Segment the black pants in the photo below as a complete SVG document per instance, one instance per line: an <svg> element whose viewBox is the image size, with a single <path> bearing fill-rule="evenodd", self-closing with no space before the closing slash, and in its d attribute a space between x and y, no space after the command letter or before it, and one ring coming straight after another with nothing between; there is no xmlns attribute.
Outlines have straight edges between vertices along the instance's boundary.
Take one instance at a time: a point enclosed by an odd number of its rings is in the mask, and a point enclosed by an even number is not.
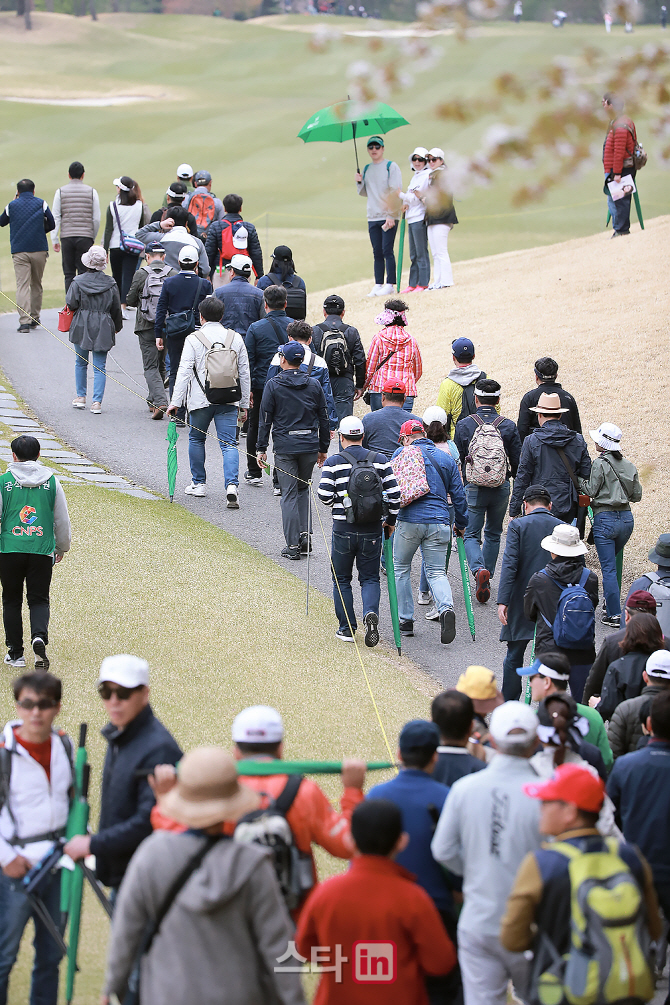
<svg viewBox="0 0 670 1005"><path fill-rule="evenodd" d="M263 388L257 388L252 388L253 400L253 404L248 414L249 415L247 435L247 466L249 474L255 477L262 477L262 472L256 460L256 452L260 410L260 406L263 393Z"/></svg>
<svg viewBox="0 0 670 1005"><path fill-rule="evenodd" d="M383 230L384 220L368 222L369 235L373 251L375 285L384 285L384 269L386 265L386 284L396 285L396 261L394 253L394 244L398 226L397 222L390 230Z"/></svg>
<svg viewBox="0 0 670 1005"><path fill-rule="evenodd" d="M126 298L136 270L139 263L139 256L124 251L120 248L112 248L109 252L109 257L112 274L119 290L120 299L123 306L126 302Z"/></svg>
<svg viewBox="0 0 670 1005"><path fill-rule="evenodd" d="M50 611L49 594L53 565L52 556L20 552L0 553L0 581L2 589L3 620L7 647L13 657L23 654L23 637L22 606L25 581L28 606L30 615L31 641L36 637L42 638L46 644L48 640L48 628Z"/></svg>
<svg viewBox="0 0 670 1005"><path fill-rule="evenodd" d="M82 274L86 272L86 268L81 261L81 257L93 244L93 238L72 236L61 238L61 250L65 287L66 294L76 274Z"/></svg>

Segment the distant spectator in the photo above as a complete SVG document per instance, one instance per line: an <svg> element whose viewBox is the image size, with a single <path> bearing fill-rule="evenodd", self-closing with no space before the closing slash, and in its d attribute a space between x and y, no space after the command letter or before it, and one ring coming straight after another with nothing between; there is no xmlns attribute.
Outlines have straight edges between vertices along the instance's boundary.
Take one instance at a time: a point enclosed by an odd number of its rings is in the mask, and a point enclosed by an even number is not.
<svg viewBox="0 0 670 1005"><path fill-rule="evenodd" d="M609 212L612 219L613 230L612 237L625 236L630 235L630 213L632 194L629 192L617 200L613 199L607 184L612 181L620 182L622 177L630 175L634 180L636 173L634 153L638 143L634 121L624 114L625 102L619 95L608 92L602 98L602 105L610 120L603 148L603 166L605 174L604 192L607 198Z"/></svg>
<svg viewBox="0 0 670 1005"><path fill-rule="evenodd" d="M149 222L153 223L162 221L166 218L167 210L170 206L183 206L187 195L187 188L185 183L181 182L175 182L167 189L166 196L166 200L167 204L157 210L152 214ZM194 215L187 211L188 213L186 226L190 234L195 237L198 237L198 230L196 221Z"/></svg>
<svg viewBox="0 0 670 1005"><path fill-rule="evenodd" d="M438 757L432 773L433 779L450 787L457 779L483 769L486 765L483 761L473 756L467 748L470 737L475 730L473 701L465 694L455 689L443 692L433 699L431 710L432 721L438 726L440 734L440 744L437 749Z"/></svg>
<svg viewBox="0 0 670 1005"><path fill-rule="evenodd" d="M84 165L75 160L68 168L69 182L55 191L53 203L53 213L55 225L52 235L54 252L61 252L66 294L76 273L81 274L85 268L81 263L81 257L94 243L99 229L101 216L99 198L96 190L84 183Z"/></svg>
<svg viewBox="0 0 670 1005"><path fill-rule="evenodd" d="M117 197L108 205L103 243L105 251L109 252L111 271L120 293L122 309L126 308L126 297L138 264L138 254L124 250L122 246L122 235L135 236L140 229L149 222L150 214L148 207L143 203L141 191L137 182L128 176L122 176L113 180L117 190Z"/></svg>
<svg viewBox="0 0 670 1005"><path fill-rule="evenodd" d="M526 393L521 400L517 425L521 442L532 432L539 427L537 414L533 409L538 403L541 394L558 394L561 405L566 410L563 414L563 423L569 428L581 434L582 428L578 408L574 397L563 389L562 385L557 382L558 370L558 363L550 357L543 357L535 361L534 368L536 388Z"/></svg>
<svg viewBox="0 0 670 1005"><path fill-rule="evenodd" d="M222 218L210 225L205 246L210 266L210 276L218 268L221 276L223 268L229 264L234 254L247 255L251 260L255 277L263 276L263 261L261 245L255 225L243 219L241 212L243 201L242 197L236 194L228 194L223 198L224 214Z"/></svg>
<svg viewBox="0 0 670 1005"><path fill-rule="evenodd" d="M315 351L326 360L337 413L339 421L353 413L354 398L359 396L355 391L363 392L366 366L365 351L357 328L344 323L345 302L338 294L331 294L324 300L323 309L325 321L313 326L313 342Z"/></svg>
<svg viewBox="0 0 670 1005"><path fill-rule="evenodd" d="M422 360L418 344L407 328L406 312L408 308L403 300L395 298L386 301L383 310L375 319L375 323L383 329L372 338L367 357L365 388L370 391L370 406L373 412L382 408L382 389L388 381L402 382L407 390L403 408L411 413L417 392L417 383L422 375Z"/></svg>
<svg viewBox="0 0 670 1005"><path fill-rule="evenodd" d="M184 208L195 217L197 226L197 236L205 242L210 226L214 223L222 219L225 211L222 201L212 193L212 176L207 170L199 170L193 175L194 192L188 193L184 201Z"/></svg>
<svg viewBox="0 0 670 1005"><path fill-rule="evenodd" d="M270 268L267 274L258 280L257 285L260 289L264 290L271 285L283 286L287 293L287 303L286 310L288 317L294 320L304 320L306 316L306 288L304 280L296 273L291 249L286 246L277 246L274 250Z"/></svg>
<svg viewBox="0 0 670 1005"><path fill-rule="evenodd" d="M178 183L184 186L185 194L191 193L193 190L193 169L191 165L187 163L183 163L178 166L176 173ZM166 193L163 200L163 207L168 206L169 193Z"/></svg>
<svg viewBox="0 0 670 1005"><path fill-rule="evenodd" d="M386 160L384 140L380 135L370 136L367 142L367 151L371 161L363 170L356 173L356 183L358 195L367 198L367 216L369 236L373 251L374 265L374 285L369 296L388 296L393 293L397 278L394 245L401 213L401 205L398 194L402 186L402 175L399 167L394 161Z"/></svg>
<svg viewBox="0 0 670 1005"><path fill-rule="evenodd" d="M430 260L428 250L426 221L425 192L430 180L430 173L427 164L428 152L425 147L419 146L414 150L409 159L413 175L406 192L399 192L404 206L409 238L410 265L409 284L401 293L427 290L430 280Z"/></svg>
<svg viewBox="0 0 670 1005"><path fill-rule="evenodd" d="M596 707L604 720L610 720L615 709L622 701L636 697L641 693L643 685L643 673L650 655L664 649L664 640L657 617L646 613L639 613L629 622L621 647L622 656L610 664L604 677L600 701Z"/></svg>
<svg viewBox="0 0 670 1005"><path fill-rule="evenodd" d="M244 337L252 324L265 316L263 292L251 283L252 265L250 258L240 254L233 257L226 267L227 278L230 280L215 290L215 296L224 303L224 313L221 323L223 327L232 329Z"/></svg>
<svg viewBox="0 0 670 1005"><path fill-rule="evenodd" d="M406 399L406 385L401 381L390 379L383 384L381 392L381 408L365 414L362 419L365 432L363 446L367 449L374 449L380 451L391 459L398 446L400 429L407 418L407 410L403 407Z"/></svg>
<svg viewBox="0 0 670 1005"><path fill-rule="evenodd" d="M128 307L136 307L135 333L138 337L142 358L144 375L148 390L148 400L153 420L162 420L168 401L164 385L166 348L158 349L155 336L155 315L164 279L176 275L177 271L165 263L165 250L161 242L150 242L146 248L146 263L136 271L127 296Z"/></svg>
<svg viewBox="0 0 670 1005"><path fill-rule="evenodd" d="M39 326L42 301L42 279L48 255L48 245L46 234L55 228L54 218L46 202L36 197L34 181L23 179L17 183L17 193L15 199L6 206L0 217L0 227L10 225L10 245L16 280L16 294L19 313L19 333L27 333Z"/></svg>
<svg viewBox="0 0 670 1005"><path fill-rule="evenodd" d="M429 185L425 194L427 232L429 245L433 256L433 281L429 286L430 290L450 287L454 285L453 272L448 250L448 241L450 230L459 222L454 208L453 197L446 187L444 152L441 148L434 147L428 153L428 165L430 173Z"/></svg>

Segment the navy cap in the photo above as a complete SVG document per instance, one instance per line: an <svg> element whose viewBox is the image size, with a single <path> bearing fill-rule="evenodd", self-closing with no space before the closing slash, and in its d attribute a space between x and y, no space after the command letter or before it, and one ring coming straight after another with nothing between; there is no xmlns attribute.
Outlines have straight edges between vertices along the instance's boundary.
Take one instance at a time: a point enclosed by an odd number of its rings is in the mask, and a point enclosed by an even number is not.
<svg viewBox="0 0 670 1005"><path fill-rule="evenodd" d="M475 348L473 342L469 339L465 337L459 337L452 344L452 353L460 363L474 359L475 354Z"/></svg>
<svg viewBox="0 0 670 1005"><path fill-rule="evenodd" d="M400 734L399 741L399 749L404 753L416 748L424 748L433 746L436 750L440 743L440 735L439 730L436 724L427 720L417 719L405 724Z"/></svg>
<svg viewBox="0 0 670 1005"><path fill-rule="evenodd" d="M304 359L305 353L305 349L303 345L295 341L291 341L279 347L279 354L285 358L290 364L300 364Z"/></svg>
<svg viewBox="0 0 670 1005"><path fill-rule="evenodd" d="M209 184L212 180L212 176L208 171L204 170L198 170L193 177L193 181L196 186L203 186Z"/></svg>
<svg viewBox="0 0 670 1005"><path fill-rule="evenodd" d="M166 249L163 244L159 241L154 240L148 243L145 248L145 253L161 253L165 254Z"/></svg>

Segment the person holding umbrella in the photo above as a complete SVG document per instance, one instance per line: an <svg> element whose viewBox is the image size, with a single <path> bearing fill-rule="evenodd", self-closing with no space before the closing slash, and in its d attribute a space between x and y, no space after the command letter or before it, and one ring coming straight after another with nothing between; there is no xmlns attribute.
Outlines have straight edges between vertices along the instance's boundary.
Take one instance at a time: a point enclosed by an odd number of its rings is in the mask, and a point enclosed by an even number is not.
<svg viewBox="0 0 670 1005"><path fill-rule="evenodd" d="M358 194L367 198L367 214L369 234L373 250L375 285L368 296L388 296L394 292L396 279L396 265L394 246L398 223L401 215L401 204L398 194L402 186L402 176L399 166L394 162L385 159L384 139L377 134L368 139L367 148L371 163L365 166L362 173L358 169L355 176ZM386 283L384 283L384 271L386 267Z"/></svg>

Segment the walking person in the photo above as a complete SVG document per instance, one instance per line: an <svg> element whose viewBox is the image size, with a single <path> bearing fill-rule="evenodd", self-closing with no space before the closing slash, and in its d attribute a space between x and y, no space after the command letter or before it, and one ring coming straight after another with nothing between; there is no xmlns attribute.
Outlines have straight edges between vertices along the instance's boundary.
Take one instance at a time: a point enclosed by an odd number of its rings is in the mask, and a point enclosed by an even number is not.
<svg viewBox="0 0 670 1005"><path fill-rule="evenodd" d="M551 535L556 525L561 522L551 514L552 503L548 492L541 484L528 486L524 495L522 507L522 516L508 524L497 595L498 617L501 624L500 641L507 642L507 651L503 665L503 680L502 691L506 701L519 699L521 695L521 682L516 670L523 665L527 646L534 636L535 624L524 614L524 595L531 577L546 565L546 554L541 545L542 540Z"/></svg>
<svg viewBox="0 0 670 1005"><path fill-rule="evenodd" d="M476 599L481 603L486 603L490 597L490 580L495 572L499 551L502 528L510 493L510 477L515 478L521 452L521 445L515 423L498 414L501 388L498 381L480 378L475 386L475 413L460 419L456 426L454 439L460 457L468 507L468 525L465 532L464 541L468 564L476 582ZM485 538L482 551L482 530Z"/></svg>
<svg viewBox="0 0 670 1005"><path fill-rule="evenodd" d="M236 254L226 266L226 277L229 281L215 290L215 296L223 303L224 312L221 324L226 328L231 328L244 338L250 326L265 316L263 292L251 283L252 267L251 259L245 255Z"/></svg>
<svg viewBox="0 0 670 1005"><path fill-rule="evenodd" d="M251 259L253 271L256 277L262 277L264 273L262 251L255 224L243 220L241 213L244 198L236 194L229 194L223 197L224 214L221 219L211 224L208 230L205 246L210 265L210 279L218 267L221 276L222 269L228 265L236 253L247 256Z"/></svg>
<svg viewBox="0 0 670 1005"><path fill-rule="evenodd" d="M638 144L635 125L632 119L624 114L625 101L618 95L608 92L603 96L602 105L610 120L603 148L603 165L605 176L605 182L603 190L606 195L613 226L612 238L630 235L630 214L632 195L630 191L617 200L613 199L607 184L612 181L620 182L623 175L630 176L635 180L636 171L634 155Z"/></svg>
<svg viewBox="0 0 670 1005"><path fill-rule="evenodd" d="M358 625L355 611L351 584L354 562L357 568L362 598L366 646L373 647L379 642L380 562L384 533L393 534L399 509L400 491L386 454L364 448L362 444L365 433L363 423L356 416L348 416L341 421L339 428L341 448L340 453L330 456L323 466L318 489L319 500L325 505L332 507L333 521L331 554L333 566L333 598L339 625L336 636L344 641L353 642Z"/></svg>
<svg viewBox="0 0 670 1005"><path fill-rule="evenodd" d="M17 716L5 725L0 744L0 772L3 778L3 789L0 798L0 1003L7 1004L10 973L16 960L25 928L32 917L35 928L30 1002L42 1005L57 1005L61 950L27 895L22 883L23 878L53 847L56 840L64 834L68 818L73 777L72 740L53 725L61 709L62 688L60 679L42 670L24 673L15 679L12 686ZM36 891L55 928L62 933L63 925L60 906L61 871L55 868L45 876Z"/></svg>
<svg viewBox="0 0 670 1005"><path fill-rule="evenodd" d="M626 609L633 593L639 590L650 592L660 608L653 612L658 616L665 635L670 636L670 534L660 534L655 545L648 554L649 561L656 566L656 571L644 573L631 584L626 601Z"/></svg>
<svg viewBox="0 0 670 1005"><path fill-rule="evenodd" d="M452 344L452 358L454 365L440 386L436 404L443 409L447 415L447 432L450 439L454 438L456 425L460 418L473 414L476 410L474 390L477 381L486 378L487 374L475 364L475 346L469 338L459 337Z"/></svg>
<svg viewBox="0 0 670 1005"><path fill-rule="evenodd" d="M657 617L646 613L638 613L629 623L620 647L622 655L609 665L602 683L600 701L596 704L593 698L592 703L605 721L611 720L614 711L622 701L639 696L644 685L643 675L649 658L652 654L665 652L664 639Z"/></svg>
<svg viewBox="0 0 670 1005"><path fill-rule="evenodd" d="M167 211L172 206L177 206L182 207L186 201L187 191L186 185L182 182L173 182L166 191L166 204L154 212L151 216L149 223L163 222L167 217ZM197 223L193 214L187 211L187 221L186 226L189 233L194 237L198 237L198 230Z"/></svg>
<svg viewBox="0 0 670 1005"><path fill-rule="evenodd" d="M54 229L51 233L55 253L61 252L66 294L76 273L82 274L81 256L95 243L101 220L99 197L95 189L84 183L85 170L82 162L75 161L68 167L69 182L55 191L53 204Z"/></svg>
<svg viewBox="0 0 670 1005"><path fill-rule="evenodd" d="M211 295L198 305L203 325L187 336L184 343L168 414L177 414L180 407L186 405L189 416L189 461L191 472L191 483L185 489L185 494L200 497L206 496L205 456L207 431L213 421L222 455L227 508L239 510L239 456L236 440L237 421L245 421L249 405L250 379L248 358L243 339L238 333L222 327L223 303ZM219 366L225 366L225 375L231 386L225 388L226 403L215 403L210 400L222 389L213 387L207 395L208 367L208 353L215 346L226 351Z"/></svg>
<svg viewBox="0 0 670 1005"><path fill-rule="evenodd" d="M561 384L557 382L558 370L558 363L550 357L543 357L535 361L534 368L536 387L524 395L521 401L517 426L522 443L528 435L539 427L539 423L537 413L534 409L542 394L558 394L561 406L565 409L562 421L569 428L581 434L582 430L581 421L577 404L573 396L563 388Z"/></svg>
<svg viewBox="0 0 670 1005"><path fill-rule="evenodd" d="M568 410L562 406L557 392L549 394L542 392L535 407L530 410L537 413L540 427L524 440L509 509L510 517L516 518L520 513L523 496L530 483L541 483L550 492L553 514L563 522L572 523L578 515L580 489L578 479L587 479L591 471L591 462L586 444L581 434L568 428L563 421L563 416Z"/></svg>
<svg viewBox="0 0 670 1005"><path fill-rule="evenodd" d="M328 367L325 360L314 352L312 344L312 327L305 321L291 321L287 328L286 333L289 339L298 342L303 346L305 353L301 368L311 376L318 380L322 387L326 400L332 440L338 427L338 423L329 375ZM269 380L280 372L280 358L277 352L273 358L268 370L267 379Z"/></svg>
<svg viewBox="0 0 670 1005"><path fill-rule="evenodd" d="M169 206L164 218L159 222L148 224L136 233L136 237L146 244L157 239L164 245L167 264L177 269L179 263L179 256L185 246L196 251L200 277L207 277L209 273L208 260L203 241L198 237L191 234L187 228L189 214L182 206Z"/></svg>
<svg viewBox="0 0 670 1005"><path fill-rule="evenodd" d="M455 616L452 593L445 569L447 548L452 534L449 498L454 507L455 514L454 531L457 536L463 536L467 523L467 502L457 465L450 453L439 450L425 435L423 423L419 420L409 420L401 427L399 440L402 445L395 453L391 465L398 481L406 462L419 460L423 465L429 490L400 509L393 547L401 635L410 636L414 635L414 605L410 575L413 555L420 548L430 589L439 618L442 644L450 644L455 637ZM414 480L420 476L420 468L413 464ZM413 455L402 460L402 455L406 450ZM416 459L417 448L422 456Z"/></svg>
<svg viewBox="0 0 670 1005"><path fill-rule="evenodd" d="M116 344L116 334L123 329L123 316L119 298L118 287L114 279L104 273L108 262L106 250L100 246L92 245L82 258L86 271L74 278L66 297L66 304L74 313L69 331L69 339L75 346L75 387L76 395L72 402L73 407L83 410L86 406L89 353L92 357L93 373L93 385L91 413L100 414L106 382L106 365L107 353Z"/></svg>
<svg viewBox="0 0 670 1005"><path fill-rule="evenodd" d="M35 657L35 669L47 670L50 665L46 652L50 614L50 587L53 568L71 547L71 529L66 498L59 480L53 472L39 462L40 444L34 436L22 435L11 441L12 460L0 480L0 581L2 585L3 620L7 649L5 663L13 667L25 667L22 613L24 582L30 620L31 644Z"/></svg>
<svg viewBox="0 0 670 1005"><path fill-rule="evenodd" d="M561 652L568 657L570 664L570 691L577 702L582 702L584 686L592 663L595 658L595 612L598 602L598 580L596 574L585 567L583 557L588 548L580 539L577 528L565 524L555 525L550 535L541 540L541 547L551 555L551 561L540 571L530 578L524 597L524 616L535 624L535 656L540 657L546 652ZM567 596L561 602L561 597L568 586L584 591L568 613L565 606Z"/></svg>
<svg viewBox="0 0 670 1005"><path fill-rule="evenodd" d="M580 480L580 490L590 497L593 514L593 537L601 567L606 608L601 619L603 625L619 629L621 617L621 600L616 568L617 555L621 552L632 535L634 524L630 503L641 501L642 489L636 467L622 456L620 449L622 431L614 424L605 422L589 433L596 445L597 456L592 465L590 477Z"/></svg>
<svg viewBox="0 0 670 1005"><path fill-rule="evenodd" d="M366 356L358 330L353 325L344 324L345 302L338 294L331 294L326 297L323 305L324 321L313 327L313 343L316 353L326 359L338 421L352 414L356 391L363 391L366 373Z"/></svg>
<svg viewBox="0 0 670 1005"><path fill-rule="evenodd" d="M644 686L638 696L624 700L616 708L609 722L607 734L614 758L633 752L639 748L644 736L642 725L646 721L653 698L660 692L670 690L670 653L662 649L649 656L642 675Z"/></svg>
<svg viewBox="0 0 670 1005"><path fill-rule="evenodd" d="M375 317L375 323L383 329L373 336L367 355L365 388L370 394L370 405L372 412L382 408L382 389L389 380L404 383L406 393L403 408L411 413L417 392L417 383L422 375L422 360L418 344L407 328L407 306L403 300L394 298L386 301L382 312Z"/></svg>
<svg viewBox="0 0 670 1005"><path fill-rule="evenodd" d="M142 356L144 375L148 391L148 402L152 420L162 420L168 401L165 389L165 349L158 349L155 334L155 323L156 311L164 280L177 274L176 270L165 263L165 247L158 241L146 245L146 263L136 271L127 296L127 306L136 308L135 332L138 338Z"/></svg>
<svg viewBox="0 0 670 1005"><path fill-rule="evenodd" d="M310 513L311 501L309 492L312 472L315 462L321 468L326 460L330 437L329 421L324 393L319 382L300 369L305 357L305 348L300 342L289 342L279 348L281 372L267 382L262 394L256 449L259 469L267 464L267 448L271 429L273 437L274 459L281 491L281 505L283 529L286 545L280 554L290 560L300 560L303 540L309 550Z"/></svg>
<svg viewBox="0 0 670 1005"><path fill-rule="evenodd" d="M448 250L449 231L459 222L454 207L452 194L446 190L445 157L444 151L440 148L434 147L428 153L429 184L424 197L426 212L425 218L428 241L433 258L433 282L428 286L430 290L447 288L454 285L453 272Z"/></svg>
<svg viewBox="0 0 670 1005"><path fill-rule="evenodd" d="M362 421L365 432L363 443L364 448L380 451L390 459L398 448L400 430L407 418L407 411L403 408L406 397L406 385L402 382L391 379L385 382L381 391L381 408L367 413L363 417Z"/></svg>
<svg viewBox="0 0 670 1005"><path fill-rule="evenodd" d="M148 207L143 203L141 191L137 182L128 176L121 176L113 181L118 195L108 204L103 244L105 251L109 253L112 274L118 288L122 309L126 309L126 297L138 264L138 252L125 248L124 239L126 235L132 237L145 225L149 223L150 215Z"/></svg>
<svg viewBox="0 0 670 1005"><path fill-rule="evenodd" d="M0 216L0 227L10 225L10 245L16 281L16 293L19 316L18 333L28 333L39 325L43 293L42 280L48 256L48 244L46 234L54 229L55 223L52 213L46 202L35 196L35 183L29 179L22 179L17 184L16 198L7 205Z"/></svg>
<svg viewBox="0 0 670 1005"><path fill-rule="evenodd" d="M195 217L197 226L197 236L204 242L208 234L209 228L213 223L222 219L225 211L222 201L211 192L212 186L212 176L207 170L198 170L193 176L194 189L191 193L187 193L183 204L189 213Z"/></svg>
<svg viewBox="0 0 670 1005"><path fill-rule="evenodd" d="M292 250L287 246L277 246L273 252L270 268L265 276L261 276L257 283L258 289L265 290L271 285L281 286L286 290L287 298L286 313L291 320L305 320L307 308L305 281L296 273Z"/></svg>
<svg viewBox="0 0 670 1005"><path fill-rule="evenodd" d="M393 293L396 284L397 274L394 246L401 210L401 204L398 194L402 187L402 176L399 166L394 162L385 159L384 139L380 136L370 136L366 145L370 160L361 173L356 171L356 185L359 196L366 197L368 229L373 252L374 266L374 285L369 296L387 296Z"/></svg>
<svg viewBox="0 0 670 1005"><path fill-rule="evenodd" d="M413 173L413 177L406 192L399 192L409 233L409 245L410 261L409 284L401 293L422 292L428 288L430 281L430 260L428 252L426 217L424 194L430 180L430 174L427 164L428 150L424 147L417 147L410 157L410 165Z"/></svg>

